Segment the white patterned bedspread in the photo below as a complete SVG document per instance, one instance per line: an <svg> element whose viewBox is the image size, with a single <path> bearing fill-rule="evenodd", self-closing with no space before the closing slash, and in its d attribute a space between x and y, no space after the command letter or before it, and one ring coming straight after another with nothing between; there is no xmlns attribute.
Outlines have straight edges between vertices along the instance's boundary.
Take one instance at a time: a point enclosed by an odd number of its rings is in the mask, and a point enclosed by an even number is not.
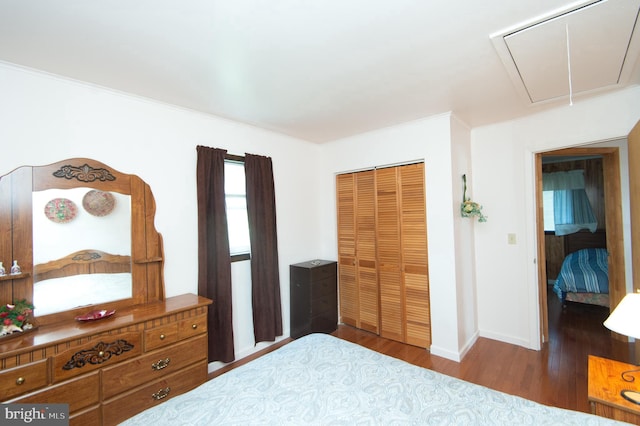
<svg viewBox="0 0 640 426"><path fill-rule="evenodd" d="M218 377L185 394L173 398L126 421L125 425L299 425L485 425L608 425L620 423L588 414L550 407L454 378L392 358L329 335L313 334L295 341Z"/></svg>

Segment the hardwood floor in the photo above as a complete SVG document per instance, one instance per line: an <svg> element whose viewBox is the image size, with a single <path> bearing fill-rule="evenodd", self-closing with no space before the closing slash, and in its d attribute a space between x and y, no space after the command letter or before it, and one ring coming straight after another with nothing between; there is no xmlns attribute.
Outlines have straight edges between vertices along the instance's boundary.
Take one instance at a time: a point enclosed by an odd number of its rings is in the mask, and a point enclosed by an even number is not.
<svg viewBox="0 0 640 426"><path fill-rule="evenodd" d="M602 324L608 315L608 308L570 303L563 309L555 295L549 293L549 317L550 339L539 352L521 347L480 337L460 363L432 355L427 350L380 337L371 333L341 324L333 335L379 352L441 373L548 405L585 412L590 412L587 397L587 358L590 354L630 363L635 359L634 345L611 339L611 333ZM247 358L232 363L210 374L210 379L288 343L292 339L287 339L282 342Z"/></svg>
<svg viewBox="0 0 640 426"><path fill-rule="evenodd" d="M478 340L460 363L432 355L426 350L379 337L373 334L347 326L340 326L333 335L410 363L491 388L548 405L585 412L590 412L587 397L587 357L591 354L630 363L635 359L633 345L612 339L611 334L602 324L608 315L608 308L570 303L563 309L555 295L549 295L549 307L550 342L544 344L542 351L529 350L525 348L484 338Z"/></svg>

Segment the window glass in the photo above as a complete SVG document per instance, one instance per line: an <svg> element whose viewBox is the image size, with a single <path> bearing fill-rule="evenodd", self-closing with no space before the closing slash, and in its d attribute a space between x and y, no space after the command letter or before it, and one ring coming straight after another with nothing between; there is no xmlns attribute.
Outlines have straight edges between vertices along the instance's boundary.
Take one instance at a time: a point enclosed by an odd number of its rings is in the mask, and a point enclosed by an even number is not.
<svg viewBox="0 0 640 426"><path fill-rule="evenodd" d="M250 243L248 221L246 199L246 192L244 163L240 162L225 160L225 189L227 220L230 251L231 256L242 254L248 254L250 251Z"/></svg>
<svg viewBox="0 0 640 426"><path fill-rule="evenodd" d="M543 204L544 226L544 231L555 231L554 216L554 190L549 190L547 191L543 191Z"/></svg>

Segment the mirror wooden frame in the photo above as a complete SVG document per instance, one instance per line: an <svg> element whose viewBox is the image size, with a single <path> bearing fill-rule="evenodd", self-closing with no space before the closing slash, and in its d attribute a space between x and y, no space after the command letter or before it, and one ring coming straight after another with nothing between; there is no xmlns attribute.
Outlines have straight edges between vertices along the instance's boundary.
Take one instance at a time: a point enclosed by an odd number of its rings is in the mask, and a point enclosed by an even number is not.
<svg viewBox="0 0 640 426"><path fill-rule="evenodd" d="M117 192L131 196L131 220L132 294L131 298L100 304L99 309L120 309L130 306L164 300L164 258L162 236L155 228L155 201L149 185L136 175L122 173L96 160L84 158L73 158L42 166L26 166L20 167L0 178L0 261L7 262L17 259L22 269L22 274L0 276L0 305L24 299L33 301L33 251L32 192L51 188L68 189L80 186L105 191ZM37 325L51 324L73 319L77 316L92 310L92 305L48 315L36 317Z"/></svg>

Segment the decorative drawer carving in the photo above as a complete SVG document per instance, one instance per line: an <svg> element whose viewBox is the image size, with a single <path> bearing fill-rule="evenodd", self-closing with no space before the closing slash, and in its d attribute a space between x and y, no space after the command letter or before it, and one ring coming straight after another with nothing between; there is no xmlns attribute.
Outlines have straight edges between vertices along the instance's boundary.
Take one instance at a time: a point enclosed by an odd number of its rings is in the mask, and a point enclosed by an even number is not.
<svg viewBox="0 0 640 426"><path fill-rule="evenodd" d="M3 400L17 396L46 386L48 383L47 359L6 370L0 371L0 386L3 396Z"/></svg>
<svg viewBox="0 0 640 426"><path fill-rule="evenodd" d="M121 422L139 412L156 405L168 399L188 391L203 383L206 379L207 373L207 360L202 360L190 367L174 373L163 378L141 387L130 393L128 393L103 403L103 424L108 425L113 425Z"/></svg>
<svg viewBox="0 0 640 426"><path fill-rule="evenodd" d="M111 367L104 368L102 378L102 390L103 398L108 399L118 395L141 384L164 377L185 367L206 358L207 350L207 335L201 336L173 345L169 348L159 349L148 354Z"/></svg>
<svg viewBox="0 0 640 426"><path fill-rule="evenodd" d="M70 414L82 409L99 403L99 372L96 371L87 375L67 381L61 384L50 386L40 390L21 397L9 402L22 403L65 403L69 404L69 410Z"/></svg>
<svg viewBox="0 0 640 426"><path fill-rule="evenodd" d="M53 382L57 382L63 380L123 361L129 358L134 357L142 353L140 333L136 332L111 335L103 335L81 346L75 347L61 353L54 358Z"/></svg>
<svg viewBox="0 0 640 426"><path fill-rule="evenodd" d="M185 339L201 334L206 333L207 329L207 315L202 315L182 320L178 323L178 339L181 340Z"/></svg>
<svg viewBox="0 0 640 426"><path fill-rule="evenodd" d="M170 323L165 325L146 330L144 339L145 343L145 351L149 351L158 348L169 345L178 341L178 323Z"/></svg>

